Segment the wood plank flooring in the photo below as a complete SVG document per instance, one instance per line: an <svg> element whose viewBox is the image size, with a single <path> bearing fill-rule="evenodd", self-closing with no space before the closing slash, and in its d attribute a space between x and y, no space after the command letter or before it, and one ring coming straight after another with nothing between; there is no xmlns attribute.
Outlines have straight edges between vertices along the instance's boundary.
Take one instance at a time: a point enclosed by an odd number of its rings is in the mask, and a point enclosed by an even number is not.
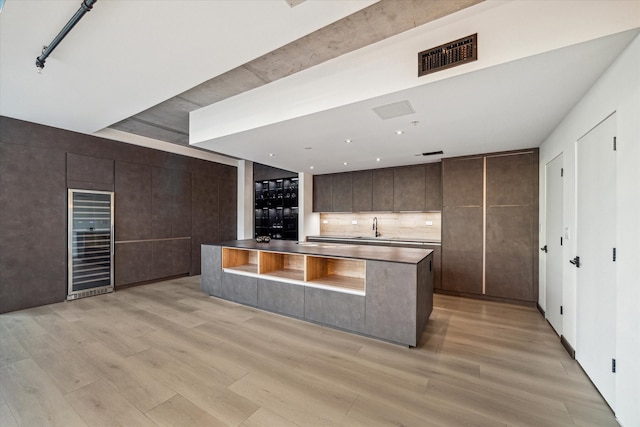
<svg viewBox="0 0 640 427"><path fill-rule="evenodd" d="M303 426L618 426L612 413L575 361L568 356L554 332L537 311L532 308L439 295L434 296L434 310L418 347L409 349L208 297L199 290L199 276L121 290L114 293L0 315L0 426L196 426L288 427Z"/></svg>

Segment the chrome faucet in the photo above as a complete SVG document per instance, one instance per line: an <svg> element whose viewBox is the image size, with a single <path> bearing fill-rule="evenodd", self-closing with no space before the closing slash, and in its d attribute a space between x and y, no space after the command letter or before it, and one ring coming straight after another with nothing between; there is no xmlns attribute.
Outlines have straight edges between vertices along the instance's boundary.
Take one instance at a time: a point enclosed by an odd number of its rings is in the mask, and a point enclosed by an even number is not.
<svg viewBox="0 0 640 427"><path fill-rule="evenodd" d="M375 237L380 237L381 235L378 231L378 224L377 217L374 217L373 220L373 225L372 229L373 229L375 233L374 234Z"/></svg>

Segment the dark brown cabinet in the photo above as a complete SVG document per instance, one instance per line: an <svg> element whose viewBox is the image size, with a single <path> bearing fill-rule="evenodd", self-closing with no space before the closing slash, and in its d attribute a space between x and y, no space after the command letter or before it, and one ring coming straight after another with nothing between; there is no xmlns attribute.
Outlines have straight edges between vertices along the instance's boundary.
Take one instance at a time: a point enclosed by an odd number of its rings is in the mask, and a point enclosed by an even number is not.
<svg viewBox="0 0 640 427"><path fill-rule="evenodd" d="M393 202L393 211L424 211L426 206L425 202L426 192L425 165L399 167L394 169Z"/></svg>
<svg viewBox="0 0 640 427"><path fill-rule="evenodd" d="M538 265L537 238L538 208L537 204L538 182L538 154L536 149L521 152L499 153L479 157L446 159L442 163L443 173L442 290L456 293L482 295L489 297L532 302L537 301L537 271Z"/></svg>
<svg viewBox="0 0 640 427"><path fill-rule="evenodd" d="M372 171L372 211L392 211L394 206L394 173L393 169L390 168L386 169L377 169Z"/></svg>
<svg viewBox="0 0 640 427"><path fill-rule="evenodd" d="M528 301L537 301L537 243L538 181L537 152L528 152L486 157L486 264L485 291L487 295L503 298Z"/></svg>
<svg viewBox="0 0 640 427"><path fill-rule="evenodd" d="M452 291L475 294L483 294L483 193L484 159L480 158L445 159L442 164L443 172L442 255L442 289Z"/></svg>
<svg viewBox="0 0 640 427"><path fill-rule="evenodd" d="M333 188L332 193L332 212L352 212L352 199L353 195L352 188L352 173L339 173L333 175L333 179L332 184Z"/></svg>
<svg viewBox="0 0 640 427"><path fill-rule="evenodd" d="M363 171L352 172L352 186L353 198L352 196L353 203L352 208L354 212L365 212L372 211L372 171L368 170Z"/></svg>
<svg viewBox="0 0 640 427"><path fill-rule="evenodd" d="M313 179L313 212L367 212L438 211L442 210L442 196L441 163L415 165L393 168L377 169L334 174L316 175Z"/></svg>
<svg viewBox="0 0 640 427"><path fill-rule="evenodd" d="M333 212L333 175L328 174L326 175L317 175L313 177L313 211L318 212Z"/></svg>
<svg viewBox="0 0 640 427"><path fill-rule="evenodd" d="M425 177L426 181L425 188L425 211L442 211L442 162L437 162L435 163L430 163L425 165Z"/></svg>

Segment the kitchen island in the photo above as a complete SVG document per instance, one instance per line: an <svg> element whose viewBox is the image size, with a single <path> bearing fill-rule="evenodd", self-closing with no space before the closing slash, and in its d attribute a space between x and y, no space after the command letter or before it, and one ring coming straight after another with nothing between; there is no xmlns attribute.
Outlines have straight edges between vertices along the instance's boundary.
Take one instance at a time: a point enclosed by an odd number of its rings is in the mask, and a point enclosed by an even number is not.
<svg viewBox="0 0 640 427"><path fill-rule="evenodd" d="M259 243L250 239L202 245L202 266L201 289L210 295L250 306L407 346L416 346L433 307L433 250L422 249L272 240L268 243Z"/></svg>

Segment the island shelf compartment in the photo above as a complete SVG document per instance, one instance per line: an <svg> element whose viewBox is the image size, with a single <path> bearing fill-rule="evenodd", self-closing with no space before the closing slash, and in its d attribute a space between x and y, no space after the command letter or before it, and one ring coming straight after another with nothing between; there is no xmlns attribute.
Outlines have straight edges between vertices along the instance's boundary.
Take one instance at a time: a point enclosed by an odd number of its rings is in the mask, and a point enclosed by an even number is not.
<svg viewBox="0 0 640 427"><path fill-rule="evenodd" d="M258 250L241 249L222 247L222 269L240 273L248 273L253 275L258 274L258 266L259 261Z"/></svg>
<svg viewBox="0 0 640 427"><path fill-rule="evenodd" d="M337 288L352 291L364 295L366 288L366 261L364 260L307 255L306 257L305 282L311 285L319 285L323 287Z"/></svg>
<svg viewBox="0 0 640 427"><path fill-rule="evenodd" d="M303 282L305 275L304 271L305 265L305 256L300 254L282 253L278 252L260 251L259 258L259 275L270 276L282 279Z"/></svg>

